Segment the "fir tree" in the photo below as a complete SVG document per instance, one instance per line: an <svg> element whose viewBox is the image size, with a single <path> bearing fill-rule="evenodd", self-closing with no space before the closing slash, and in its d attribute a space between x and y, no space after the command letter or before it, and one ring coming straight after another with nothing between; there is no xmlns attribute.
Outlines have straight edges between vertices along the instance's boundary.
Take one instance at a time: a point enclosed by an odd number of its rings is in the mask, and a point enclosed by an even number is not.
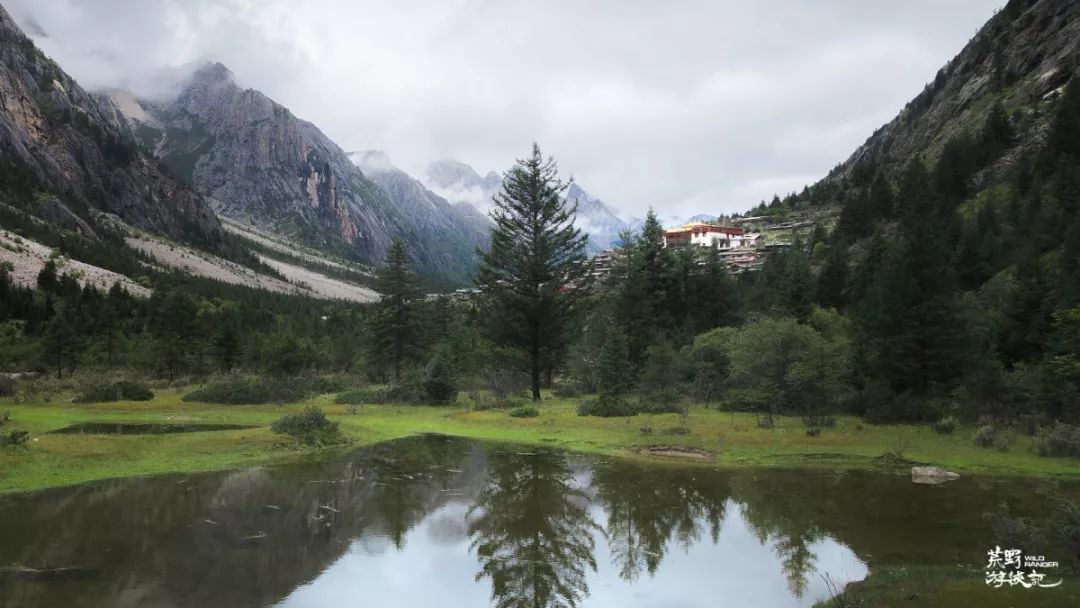
<svg viewBox="0 0 1080 608"><path fill-rule="evenodd" d="M809 262L809 256L801 242L797 240L791 248L784 255L784 265L780 281L780 309L804 321L810 313L814 296L814 281Z"/></svg>
<svg viewBox="0 0 1080 608"><path fill-rule="evenodd" d="M488 322L491 336L497 344L514 349L526 357L533 400L540 400L541 376L564 352L568 342L568 329L583 294L588 271L585 250L588 236L573 226L578 206L562 197L569 184L560 181L554 158L545 159L534 142L531 155L519 161L505 176L502 190L494 198L490 250L482 255L477 282L489 306Z"/></svg>
<svg viewBox="0 0 1080 608"><path fill-rule="evenodd" d="M889 217L892 215L894 203L894 197L892 189L888 182L883 175L879 173L870 188L869 202L870 214L874 219L880 219Z"/></svg>
<svg viewBox="0 0 1080 608"><path fill-rule="evenodd" d="M1057 107L1052 123L1048 132L1040 164L1046 172L1061 163L1071 162L1075 164L1080 158L1080 78L1073 76L1067 85Z"/></svg>
<svg viewBox="0 0 1080 608"><path fill-rule="evenodd" d="M372 323L371 339L372 359L386 361L395 382L399 380L403 367L419 360L423 352L422 318L419 308L423 296L419 288L418 280L411 268L404 242L399 238L394 240L387 252L385 264L377 273L376 288L382 297L376 308Z"/></svg>
<svg viewBox="0 0 1080 608"><path fill-rule="evenodd" d="M654 211L650 209L646 216L640 235L627 241L624 247L628 267L620 283L617 308L628 345L630 360L634 368L638 368L644 360L646 350L660 334L668 333L674 325L672 312L684 308L678 301L676 265L672 251L664 247L664 231Z"/></svg>
<svg viewBox="0 0 1080 608"><path fill-rule="evenodd" d="M996 101L990 109L980 134L976 158L982 164L994 161L1005 151L1013 145L1016 136L1008 115L1000 101Z"/></svg>
<svg viewBox="0 0 1080 608"><path fill-rule="evenodd" d="M844 307L847 301L847 284L849 271L848 266L849 262L848 247L845 242L838 242L831 247L817 278L816 293L816 300L821 306L840 309Z"/></svg>
<svg viewBox="0 0 1080 608"><path fill-rule="evenodd" d="M55 363L57 378L62 378L64 362L73 364L74 354L78 348L78 336L71 321L71 308L65 305L59 305L50 321L46 324L43 339L42 346L48 358Z"/></svg>
<svg viewBox="0 0 1080 608"><path fill-rule="evenodd" d="M629 350L626 337L619 327L614 324L609 324L605 329L604 341L600 351L596 367L596 380L598 392L602 400L616 401L628 390L632 374L629 357Z"/></svg>
<svg viewBox="0 0 1080 608"><path fill-rule="evenodd" d="M54 260L50 259L44 265L37 277L37 287L45 292L56 293L59 287L57 266Z"/></svg>
<svg viewBox="0 0 1080 608"><path fill-rule="evenodd" d="M968 197L969 182L976 169L972 149L973 145L968 137L962 136L956 136L946 142L934 171L934 179L937 192L945 203L953 207L957 206Z"/></svg>
<svg viewBox="0 0 1080 608"><path fill-rule="evenodd" d="M735 324L738 319L738 310L739 304L735 290L724 263L721 261L718 249L710 246L706 252L694 285L693 298L694 324L693 335L721 326Z"/></svg>

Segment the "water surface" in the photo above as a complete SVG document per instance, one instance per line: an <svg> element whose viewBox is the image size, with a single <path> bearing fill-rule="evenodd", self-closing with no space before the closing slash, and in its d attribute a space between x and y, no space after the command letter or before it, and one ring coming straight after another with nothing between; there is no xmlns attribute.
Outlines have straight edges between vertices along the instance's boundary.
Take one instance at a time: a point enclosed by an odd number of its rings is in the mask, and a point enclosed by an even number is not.
<svg viewBox="0 0 1080 608"><path fill-rule="evenodd" d="M48 432L52 434L136 434L168 434L248 429L257 427L246 425L218 423L200 423L194 424L172 423L123 423L90 422L75 424Z"/></svg>
<svg viewBox="0 0 1080 608"><path fill-rule="evenodd" d="M869 568L893 564L982 567L992 534L982 514L1006 503L1015 515L1045 515L1048 493L1063 491L1059 482L969 477L938 487L914 485L904 476L875 473L774 470L717 471L700 466L646 465L427 435L375 446L328 463L252 469L221 473L112 481L0 498L0 606L196 606L200 607L277 606L601 607L808 606L829 596L826 578L839 585L866 577ZM1028 596L1047 606L1075 602L1075 583L1058 590L1030 590Z"/></svg>

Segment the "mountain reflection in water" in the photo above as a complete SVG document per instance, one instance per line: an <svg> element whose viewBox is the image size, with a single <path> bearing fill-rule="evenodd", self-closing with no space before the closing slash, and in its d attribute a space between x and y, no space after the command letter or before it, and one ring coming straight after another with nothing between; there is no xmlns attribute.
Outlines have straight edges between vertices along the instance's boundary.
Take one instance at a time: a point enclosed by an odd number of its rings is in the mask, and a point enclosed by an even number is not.
<svg viewBox="0 0 1080 608"><path fill-rule="evenodd" d="M332 606L337 605L551 607L628 606L808 606L828 596L824 575L839 584L863 578L875 560L951 564L978 561L987 535L977 509L991 509L1004 498L1002 485L968 482L937 488L912 485L906 478L867 472L715 471L703 467L653 466L435 436L424 436L370 447L331 463L248 469L234 472L121 480L0 498L0 606ZM1035 508L1013 499L1014 509Z"/></svg>

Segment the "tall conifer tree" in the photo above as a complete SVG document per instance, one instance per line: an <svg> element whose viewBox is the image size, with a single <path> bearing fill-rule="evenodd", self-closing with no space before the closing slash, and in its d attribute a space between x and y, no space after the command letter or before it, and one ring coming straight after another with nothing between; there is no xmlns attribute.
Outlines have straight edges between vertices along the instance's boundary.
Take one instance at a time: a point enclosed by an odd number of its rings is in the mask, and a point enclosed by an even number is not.
<svg viewBox="0 0 1080 608"><path fill-rule="evenodd" d="M489 306L488 325L493 340L522 354L530 377L532 398L539 401L542 371L554 367L567 345L570 322L576 311L589 272L585 251L588 236L573 226L577 210L577 202L568 202L563 196L570 183L559 180L555 159L543 157L535 142L530 156L519 161L505 176L503 188L494 198L495 207L492 212L491 249L481 257L477 283Z"/></svg>
<svg viewBox="0 0 1080 608"><path fill-rule="evenodd" d="M378 271L376 286L382 298L376 309L376 313L372 325L372 358L384 360L389 365L394 381L399 379L403 366L420 360L423 349L422 319L419 308L422 297L417 278L411 268L404 242L399 238L394 240L388 251L385 266Z"/></svg>

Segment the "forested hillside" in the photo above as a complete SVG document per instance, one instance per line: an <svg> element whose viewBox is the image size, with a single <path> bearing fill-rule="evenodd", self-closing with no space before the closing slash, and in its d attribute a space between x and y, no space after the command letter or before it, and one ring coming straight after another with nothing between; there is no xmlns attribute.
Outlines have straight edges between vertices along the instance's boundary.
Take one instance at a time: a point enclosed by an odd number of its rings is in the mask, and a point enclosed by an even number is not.
<svg viewBox="0 0 1080 608"><path fill-rule="evenodd" d="M822 206L839 206L839 218L832 232L821 229L792 253L774 258L746 290L752 310L785 312L804 319L811 304L838 309L852 324L855 338L853 383L862 396L858 408L883 419L938 417L943 407L957 407L971 415L1035 415L1075 418L1080 338L1080 78L1076 78L1080 8L1076 3L1013 1L994 17L920 95L826 179L798 194L752 212L796 216Z"/></svg>

